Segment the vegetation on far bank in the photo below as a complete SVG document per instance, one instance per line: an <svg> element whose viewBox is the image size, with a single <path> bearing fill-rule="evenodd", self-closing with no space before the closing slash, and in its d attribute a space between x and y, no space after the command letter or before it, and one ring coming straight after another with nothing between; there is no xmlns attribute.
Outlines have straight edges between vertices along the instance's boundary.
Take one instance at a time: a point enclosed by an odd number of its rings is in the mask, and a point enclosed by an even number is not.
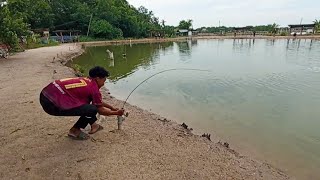
<svg viewBox="0 0 320 180"><path fill-rule="evenodd" d="M37 33L44 29L49 29L53 36L58 34L53 33L56 30L80 30L80 41L90 41L120 39L133 38L133 39L151 37L175 37L178 29L192 30L192 20L181 20L179 24L175 26L167 25L165 20L161 20L155 16L153 12L142 6L137 8L131 5L125 0L40 0L0 0L0 44L5 44L10 46L14 50L26 48L33 48L45 46L57 45L58 42L48 39L44 42ZM279 25L275 23L269 25L253 26L248 26L254 31L265 31L274 34ZM204 27L195 29L200 32L205 28L207 33L228 32L232 32L234 27ZM315 20L317 30L320 30L320 20ZM280 35L288 35L284 33Z"/></svg>
<svg viewBox="0 0 320 180"><path fill-rule="evenodd" d="M168 37L174 35L174 26L166 26L164 20L160 21L153 13L144 7L136 8L132 6L125 0L57 0L53 1L47 0L7 0L6 4L0 6L0 19L2 19L0 30L0 42L10 45L12 47L18 47L18 43L22 41L21 36L31 37L33 31L35 32L40 29L50 29L51 32L55 30L80 30L82 35L88 35L90 36L82 39L93 40L101 39L108 40L112 39L135 38L142 38L159 33Z"/></svg>

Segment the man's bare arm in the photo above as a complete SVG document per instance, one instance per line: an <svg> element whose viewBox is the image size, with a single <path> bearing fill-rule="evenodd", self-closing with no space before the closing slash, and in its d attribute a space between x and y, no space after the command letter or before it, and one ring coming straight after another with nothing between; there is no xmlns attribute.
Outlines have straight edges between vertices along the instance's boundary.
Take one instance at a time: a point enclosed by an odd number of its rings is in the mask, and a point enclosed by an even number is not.
<svg viewBox="0 0 320 180"><path fill-rule="evenodd" d="M101 115L108 116L112 115L116 115L120 116L124 114L124 110L112 110L103 106L99 106L98 109L98 113Z"/></svg>
<svg viewBox="0 0 320 180"><path fill-rule="evenodd" d="M117 108L115 108L111 105L104 102L102 103L103 107L105 107L111 110L116 111L119 109Z"/></svg>

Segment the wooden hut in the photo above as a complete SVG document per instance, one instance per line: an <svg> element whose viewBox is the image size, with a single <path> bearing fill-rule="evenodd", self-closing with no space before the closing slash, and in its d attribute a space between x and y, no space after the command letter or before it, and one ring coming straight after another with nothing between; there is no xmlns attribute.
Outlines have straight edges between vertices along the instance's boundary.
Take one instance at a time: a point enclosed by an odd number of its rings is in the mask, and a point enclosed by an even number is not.
<svg viewBox="0 0 320 180"><path fill-rule="evenodd" d="M287 25L289 26L289 30L290 34L293 33L294 33L298 34L303 35L303 33L307 34L310 33L314 34L316 29L315 27L317 26L314 24L294 24L292 25Z"/></svg>

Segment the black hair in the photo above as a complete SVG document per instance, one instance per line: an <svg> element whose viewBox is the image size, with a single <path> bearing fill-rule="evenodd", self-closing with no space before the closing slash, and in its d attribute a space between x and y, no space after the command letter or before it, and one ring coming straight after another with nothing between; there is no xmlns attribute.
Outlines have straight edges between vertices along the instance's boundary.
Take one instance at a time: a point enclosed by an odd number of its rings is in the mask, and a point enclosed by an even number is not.
<svg viewBox="0 0 320 180"><path fill-rule="evenodd" d="M102 78L109 77L110 74L109 73L106 69L100 66L96 66L92 68L89 71L89 75L91 78L95 78L97 77Z"/></svg>

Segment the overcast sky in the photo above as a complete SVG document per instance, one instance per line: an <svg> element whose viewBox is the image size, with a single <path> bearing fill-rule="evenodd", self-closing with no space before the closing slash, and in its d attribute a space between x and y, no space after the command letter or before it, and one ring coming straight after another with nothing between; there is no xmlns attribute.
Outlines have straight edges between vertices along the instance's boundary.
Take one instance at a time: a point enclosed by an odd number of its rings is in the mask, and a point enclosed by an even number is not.
<svg viewBox="0 0 320 180"><path fill-rule="evenodd" d="M286 26L289 24L299 24L302 17L302 23L312 23L313 20L320 19L320 0L236 0L238 1L232 0L126 0L132 5L136 7L143 6L154 12L155 16L165 20L167 25L178 25L179 21L185 19L192 19L194 28L205 26L219 26L219 20L221 25L230 26L240 26L253 25L272 24L274 21L282 26Z"/></svg>

